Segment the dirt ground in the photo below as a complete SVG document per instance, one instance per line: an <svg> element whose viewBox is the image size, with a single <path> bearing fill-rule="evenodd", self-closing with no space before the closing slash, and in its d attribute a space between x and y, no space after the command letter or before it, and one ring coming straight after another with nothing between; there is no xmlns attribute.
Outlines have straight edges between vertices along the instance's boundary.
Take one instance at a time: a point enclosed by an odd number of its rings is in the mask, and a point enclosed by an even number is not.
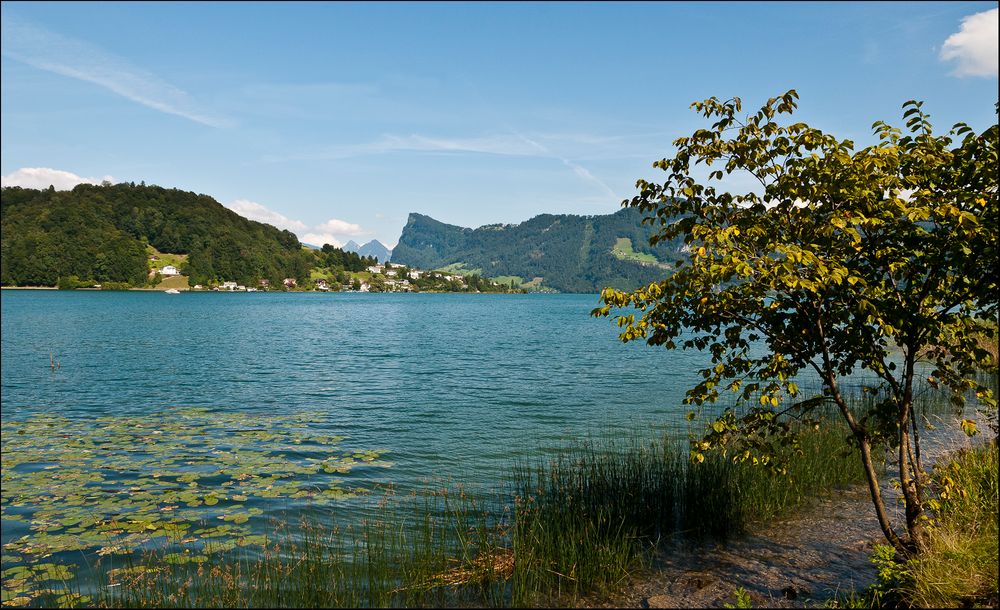
<svg viewBox="0 0 1000 610"><path fill-rule="evenodd" d="M581 600L580 607L668 608L709 608L735 604L734 590L741 587L748 592L754 607L815 607L840 594L862 590L875 580L876 572L869 559L874 544L884 542L866 485L834 492L786 519L771 523L746 537L726 543L690 548L676 545L660 550L649 573L638 574L615 596ZM927 469L944 454L973 442L961 432L957 423L937 422L935 430L925 433L921 439L924 465ZM896 504L898 496L887 477L881 488L894 523L900 523L901 507Z"/></svg>

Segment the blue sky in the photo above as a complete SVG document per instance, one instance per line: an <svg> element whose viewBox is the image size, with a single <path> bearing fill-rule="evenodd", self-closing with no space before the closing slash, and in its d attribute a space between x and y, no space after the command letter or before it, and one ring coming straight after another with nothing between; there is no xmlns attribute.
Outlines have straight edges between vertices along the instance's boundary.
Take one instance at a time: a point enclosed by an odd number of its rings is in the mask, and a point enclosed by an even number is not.
<svg viewBox="0 0 1000 610"><path fill-rule="evenodd" d="M379 240L393 246L411 210L460 226L520 222L540 213L602 214L617 211L639 177L657 179L651 163L672 153L671 141L706 125L687 106L697 99L740 96L749 109L792 87L801 95L796 118L863 145L871 142L870 125L877 119L900 124L900 105L908 99L921 99L939 130L961 120L980 130L997 120L997 2L778 3L161 3L3 2L0 143L3 185L69 187L80 181L140 181L207 194L247 216L291 229L309 243Z"/></svg>

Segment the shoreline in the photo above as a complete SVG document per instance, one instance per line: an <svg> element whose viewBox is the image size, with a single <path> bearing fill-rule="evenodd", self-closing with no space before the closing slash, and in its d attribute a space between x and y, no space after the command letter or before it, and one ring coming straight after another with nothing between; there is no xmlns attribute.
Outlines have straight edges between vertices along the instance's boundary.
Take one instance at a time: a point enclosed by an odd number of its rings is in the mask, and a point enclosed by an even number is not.
<svg viewBox="0 0 1000 610"><path fill-rule="evenodd" d="M657 552L649 568L632 576L620 590L583 599L580 606L594 608L700 608L733 606L735 589L742 588L749 594L753 607L820 607L841 595L859 592L877 580L877 570L869 559L875 544L887 544L876 518L867 485L856 484L814 499L810 504L774 521L761 524L761 529L730 541L698 546L667 544ZM961 429L957 419L950 421L938 417L933 433L921 438L927 472L956 451L989 440L984 436L969 438ZM892 487L890 475L883 475L880 482L883 496L895 522L903 517L897 501L900 492Z"/></svg>
<svg viewBox="0 0 1000 610"><path fill-rule="evenodd" d="M58 290L58 287L34 286L0 286L0 290Z"/></svg>
<svg viewBox="0 0 1000 610"><path fill-rule="evenodd" d="M270 294L459 294L482 295L537 295L541 294L556 295L596 295L600 293L576 292L547 292L539 291L517 292L481 292L459 291L437 291L433 290L415 291L398 291L368 292L349 290L334 291L310 290L267 291L263 290L250 291L224 290L202 290L180 289L179 293ZM97 288L88 287L62 291L66 292L166 292L167 288L131 288L124 290L104 290ZM36 291L58 291L59 287L37 286L0 286L0 290L5 291L25 290Z"/></svg>

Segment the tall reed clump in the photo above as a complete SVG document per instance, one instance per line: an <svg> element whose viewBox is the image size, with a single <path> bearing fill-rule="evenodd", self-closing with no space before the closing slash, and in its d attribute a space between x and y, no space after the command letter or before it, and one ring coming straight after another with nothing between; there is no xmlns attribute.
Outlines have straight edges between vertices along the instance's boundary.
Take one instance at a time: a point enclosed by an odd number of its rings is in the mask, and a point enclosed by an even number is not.
<svg viewBox="0 0 1000 610"><path fill-rule="evenodd" d="M864 480L858 457L846 446L847 429L834 418L818 428L802 428L799 447L782 456L788 469L785 476L716 453L692 464L686 443L676 440L603 440L584 443L552 460L514 464L511 488L479 495L436 489L401 497L390 493L353 507L352 526L340 527L334 518L315 517L299 527L282 526L255 548L221 544L184 554L168 548L104 567L105 581L85 591L93 605L115 607L258 607L523 606L558 603L597 591L615 589L630 573L646 564L660 541L718 539L741 534L753 524L778 516L831 488Z"/></svg>
<svg viewBox="0 0 1000 610"><path fill-rule="evenodd" d="M517 468L513 549L516 557L512 587L514 605L531 605L556 597L574 597L596 590L611 589L645 561L660 540L680 536L686 539L723 538L744 533L750 524L773 518L834 487L865 480L859 458L845 446L846 428L834 420L819 428L802 430L800 451L787 450L787 474L782 477L756 466L714 454L698 464L689 462L685 446L674 441L664 441L643 446L635 442L626 447L584 445L554 461Z"/></svg>
<svg viewBox="0 0 1000 610"><path fill-rule="evenodd" d="M643 445L635 442L624 451L609 442L601 446L585 445L548 463L522 464L515 469L515 498L513 542L515 561L512 593L514 606L531 605L547 597L577 596L595 588L610 588L622 580L660 536L675 530L676 480L683 472L683 458L671 443Z"/></svg>
<svg viewBox="0 0 1000 610"><path fill-rule="evenodd" d="M389 497L366 510L370 515L359 524L345 529L306 523L297 528L281 526L258 551L240 550L216 553L210 551L195 561L167 564L162 552L150 553L105 574L95 605L111 607L424 607L461 606L469 603L499 605L514 560L500 543L507 526L496 520L496 509L460 491L433 491L400 499Z"/></svg>

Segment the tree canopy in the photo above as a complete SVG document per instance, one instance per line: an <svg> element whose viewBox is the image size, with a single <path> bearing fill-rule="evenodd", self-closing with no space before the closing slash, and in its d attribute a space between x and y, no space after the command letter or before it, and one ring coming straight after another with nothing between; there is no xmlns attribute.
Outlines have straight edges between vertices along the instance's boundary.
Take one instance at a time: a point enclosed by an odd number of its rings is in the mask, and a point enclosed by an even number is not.
<svg viewBox="0 0 1000 610"><path fill-rule="evenodd" d="M924 537L923 494L925 475L920 460L918 423L913 415L915 382L923 360L933 367L928 382L949 388L957 405L972 390L981 404L996 407L991 391L977 381L976 371L997 368L992 356L976 341L981 333L995 337L998 300L997 125L978 133L960 122L947 135L935 135L920 101L903 104L904 130L879 121L872 126L879 143L856 150L853 142L786 119L797 107L798 94L792 89L744 117L741 99L708 99L691 106L713 124L675 141L676 154L653 164L668 174L664 183L637 181L638 195L622 204L644 212L644 221L658 228L650 243L681 238L691 251L690 260L678 260L674 274L631 292L606 288L594 316L609 316L614 309L622 341L644 339L648 345L708 351L712 364L700 372L703 380L687 392L685 403L698 406L732 396L734 402L691 447L694 460L711 448L772 465L777 445L795 443L789 418L807 418L819 405L833 403L846 421L867 472L873 503L885 537L903 554L919 551ZM871 451L881 445L895 449L906 510L904 534L890 520L880 493ZM875 408L860 413L840 385L844 377L863 370L874 377ZM727 192L717 183L736 173L749 173L758 187L746 193ZM813 370L823 384L818 395L806 396L795 382L802 370Z"/></svg>
<svg viewBox="0 0 1000 610"><path fill-rule="evenodd" d="M122 183L101 185L82 184L69 191L41 190L12 187L2 188L2 225L0 282L6 285L55 285L59 277L73 275L93 281L114 281L140 285L145 283L148 267L145 247L147 243L164 252L190 255L184 272L194 283L207 284L214 281L230 280L249 285L264 277L278 283L284 277L308 278L313 256L304 251L293 233L241 217L208 196L162 187Z"/></svg>

